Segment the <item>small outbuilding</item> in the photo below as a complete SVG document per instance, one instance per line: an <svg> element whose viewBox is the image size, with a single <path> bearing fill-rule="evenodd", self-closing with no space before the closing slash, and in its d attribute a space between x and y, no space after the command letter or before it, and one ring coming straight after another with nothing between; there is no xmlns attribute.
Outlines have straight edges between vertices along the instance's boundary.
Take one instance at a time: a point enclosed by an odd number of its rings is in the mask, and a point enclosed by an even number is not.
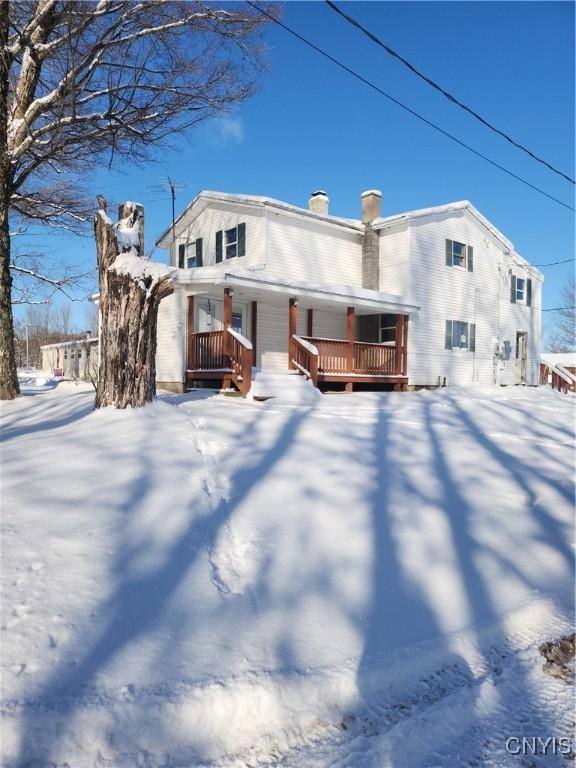
<svg viewBox="0 0 576 768"><path fill-rule="evenodd" d="M58 342L41 347L42 357L42 373L68 378L85 380L96 379L98 367L98 337L89 337L82 339Z"/></svg>

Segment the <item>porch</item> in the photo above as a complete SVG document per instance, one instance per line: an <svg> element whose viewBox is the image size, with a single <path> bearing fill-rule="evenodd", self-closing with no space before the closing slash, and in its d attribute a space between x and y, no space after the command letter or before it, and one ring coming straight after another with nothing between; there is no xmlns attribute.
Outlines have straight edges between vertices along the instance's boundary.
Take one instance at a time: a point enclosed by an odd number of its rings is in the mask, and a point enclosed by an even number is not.
<svg viewBox="0 0 576 768"><path fill-rule="evenodd" d="M402 390L407 389L408 311L396 301L394 306L377 292L357 289L354 296L299 287L299 296L287 294L288 290L279 291L276 283L271 291L260 285L247 286L236 276L239 284L199 291L187 298L186 387L192 387L196 382L215 381L225 388L235 386L244 396L250 390L253 369L256 364L265 369L303 375L319 388L332 387L351 391L359 384ZM385 330L378 325L382 316L388 318ZM210 319L206 322L206 307L209 307ZM375 333L385 339L373 341Z"/></svg>

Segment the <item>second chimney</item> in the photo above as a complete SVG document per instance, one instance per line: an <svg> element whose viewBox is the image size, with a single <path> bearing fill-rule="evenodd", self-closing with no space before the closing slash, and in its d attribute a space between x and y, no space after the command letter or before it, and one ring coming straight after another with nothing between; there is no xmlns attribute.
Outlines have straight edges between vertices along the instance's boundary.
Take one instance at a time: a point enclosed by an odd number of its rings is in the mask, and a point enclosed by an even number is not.
<svg viewBox="0 0 576 768"><path fill-rule="evenodd" d="M326 193L322 190L319 190L312 193L308 202L308 209L312 212L327 216L328 214L329 199Z"/></svg>
<svg viewBox="0 0 576 768"><path fill-rule="evenodd" d="M381 203L382 193L378 190L369 190L361 193L362 213L362 222L366 224L371 222L375 219L380 217L381 213Z"/></svg>

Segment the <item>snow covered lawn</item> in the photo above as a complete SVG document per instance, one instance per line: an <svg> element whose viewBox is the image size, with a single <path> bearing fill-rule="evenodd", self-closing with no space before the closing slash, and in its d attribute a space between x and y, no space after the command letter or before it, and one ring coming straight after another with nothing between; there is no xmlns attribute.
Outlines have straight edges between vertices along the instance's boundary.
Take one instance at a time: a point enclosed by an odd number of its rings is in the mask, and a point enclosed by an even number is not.
<svg viewBox="0 0 576 768"><path fill-rule="evenodd" d="M2 406L2 767L134 768L279 765L303 768L404 768L571 765L561 753L521 757L505 751L507 738L568 736L574 724L572 688L544 674L538 644L570 632L573 625L573 398L545 389L452 388L438 392L332 395L302 401L243 401L210 394L165 395L152 406L136 412L92 411L93 390L64 382L53 388L33 382L22 398Z"/></svg>

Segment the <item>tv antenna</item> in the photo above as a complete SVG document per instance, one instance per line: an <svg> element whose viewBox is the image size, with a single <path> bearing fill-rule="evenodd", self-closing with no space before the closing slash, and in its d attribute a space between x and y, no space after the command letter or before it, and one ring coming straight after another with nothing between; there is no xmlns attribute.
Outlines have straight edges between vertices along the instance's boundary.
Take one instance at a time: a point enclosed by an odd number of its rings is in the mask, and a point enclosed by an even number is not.
<svg viewBox="0 0 576 768"><path fill-rule="evenodd" d="M172 240L174 243L175 237L175 212L176 192L185 189L188 185L175 181L169 177L161 180L159 184L148 187L151 191L158 192L168 192L171 198L172 218Z"/></svg>

